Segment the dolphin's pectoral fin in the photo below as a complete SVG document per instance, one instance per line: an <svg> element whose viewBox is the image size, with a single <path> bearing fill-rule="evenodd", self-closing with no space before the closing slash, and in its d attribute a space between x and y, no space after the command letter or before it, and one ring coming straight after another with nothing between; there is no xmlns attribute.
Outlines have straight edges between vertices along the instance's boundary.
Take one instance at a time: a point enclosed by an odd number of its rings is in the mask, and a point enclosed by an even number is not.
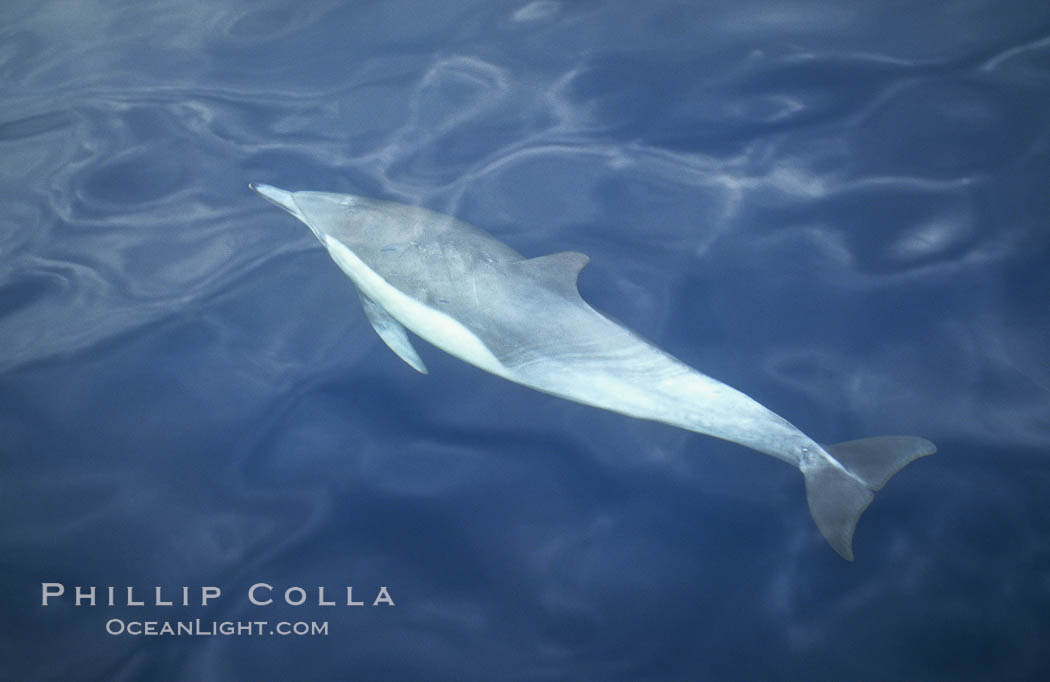
<svg viewBox="0 0 1050 682"><path fill-rule="evenodd" d="M428 370L409 340L405 328L397 321L383 308L370 298L359 292L366 316L384 343L412 368L422 373L427 374Z"/></svg>
<svg viewBox="0 0 1050 682"><path fill-rule="evenodd" d="M589 262L589 257L581 252L567 251L547 255L535 258L514 262L509 266L517 268L544 283L548 286L569 296L578 298L577 280L580 272Z"/></svg>

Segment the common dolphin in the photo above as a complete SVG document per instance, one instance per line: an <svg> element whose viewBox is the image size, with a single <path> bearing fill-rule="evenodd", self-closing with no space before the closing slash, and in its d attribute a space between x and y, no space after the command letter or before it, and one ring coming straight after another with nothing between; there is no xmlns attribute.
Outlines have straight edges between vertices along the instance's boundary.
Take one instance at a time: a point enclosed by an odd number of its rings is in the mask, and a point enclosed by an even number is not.
<svg viewBox="0 0 1050 682"><path fill-rule="evenodd" d="M909 462L937 451L928 439L906 436L881 436L821 446L784 419L741 392L695 370L592 308L578 293L577 278L589 257L569 251L527 259L479 229L449 216L413 206L352 195L309 191L290 192L261 183L248 186L306 224L357 288L367 317L385 344L413 368L426 374L427 368L407 337L406 328L444 351L505 379L566 399L732 441L790 463L803 473L810 512L821 534L843 558L853 561L852 540L857 520L886 481Z"/></svg>

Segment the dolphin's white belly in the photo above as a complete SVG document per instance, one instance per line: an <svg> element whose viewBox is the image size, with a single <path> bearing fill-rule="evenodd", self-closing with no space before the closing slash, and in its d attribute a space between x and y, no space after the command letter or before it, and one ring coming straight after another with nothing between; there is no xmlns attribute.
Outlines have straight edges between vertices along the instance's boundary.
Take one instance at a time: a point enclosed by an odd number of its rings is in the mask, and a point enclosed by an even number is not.
<svg viewBox="0 0 1050 682"><path fill-rule="evenodd" d="M399 322L427 341L448 353L501 377L510 378L506 368L473 333L460 323L444 313L428 306L399 290L376 273L339 241L326 237L325 244L334 261L347 274L362 293L380 305Z"/></svg>

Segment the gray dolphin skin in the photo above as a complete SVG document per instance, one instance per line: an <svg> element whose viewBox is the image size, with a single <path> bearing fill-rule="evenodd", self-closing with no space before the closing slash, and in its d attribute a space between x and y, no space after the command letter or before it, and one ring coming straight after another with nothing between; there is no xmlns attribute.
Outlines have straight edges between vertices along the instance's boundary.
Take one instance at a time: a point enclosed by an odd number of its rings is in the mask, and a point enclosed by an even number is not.
<svg viewBox="0 0 1050 682"><path fill-rule="evenodd" d="M810 513L823 536L842 557L853 560L852 539L857 520L886 481L908 463L937 450L930 441L911 436L883 436L821 446L782 418L744 394L689 367L589 306L578 293L577 276L589 259L581 253L565 252L527 259L479 229L451 217L417 207L351 195L309 191L288 192L265 184L250 184L251 188L307 225L359 291L367 318L388 347L418 372L428 371L409 340L406 329L450 354L505 379L570 400L638 418L653 420L737 443L785 461L803 472Z"/></svg>

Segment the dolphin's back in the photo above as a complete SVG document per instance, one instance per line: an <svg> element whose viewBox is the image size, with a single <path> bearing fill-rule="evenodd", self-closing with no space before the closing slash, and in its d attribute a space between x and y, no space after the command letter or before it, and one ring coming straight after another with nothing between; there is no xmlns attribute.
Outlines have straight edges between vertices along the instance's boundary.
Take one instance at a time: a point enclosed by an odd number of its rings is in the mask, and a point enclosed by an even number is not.
<svg viewBox="0 0 1050 682"><path fill-rule="evenodd" d="M366 263L377 268L377 273L386 276L405 270L434 274L432 270L465 258L469 261L497 263L521 260L522 256L481 229L447 215L416 206L356 196L316 192L295 192L294 199L308 220L324 225L324 233L349 247Z"/></svg>
<svg viewBox="0 0 1050 682"><path fill-rule="evenodd" d="M368 268L392 286L423 304L464 324L509 368L527 363L544 348L573 347L573 339L590 347L589 336L598 336L607 342L619 337L629 341L638 337L598 313L581 298L575 285L578 274L587 261L586 255L570 252L528 259L480 229L459 220L418 207L362 198L337 219L326 221L325 233L348 247ZM323 194L300 192L295 195L301 206L300 195Z"/></svg>

